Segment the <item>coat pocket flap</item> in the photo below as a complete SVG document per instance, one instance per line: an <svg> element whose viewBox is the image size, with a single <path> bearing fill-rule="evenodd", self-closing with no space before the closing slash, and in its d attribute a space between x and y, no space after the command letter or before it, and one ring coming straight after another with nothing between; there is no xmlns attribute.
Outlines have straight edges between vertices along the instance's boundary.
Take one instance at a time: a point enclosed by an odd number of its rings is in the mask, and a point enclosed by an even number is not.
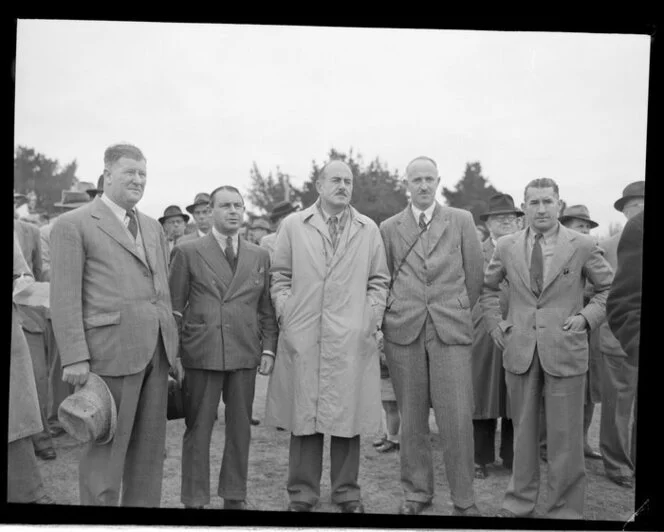
<svg viewBox="0 0 664 532"><path fill-rule="evenodd" d="M119 324L121 320L121 312L119 311L112 312L95 314L94 314L84 318L84 329L86 330L92 328L116 324Z"/></svg>

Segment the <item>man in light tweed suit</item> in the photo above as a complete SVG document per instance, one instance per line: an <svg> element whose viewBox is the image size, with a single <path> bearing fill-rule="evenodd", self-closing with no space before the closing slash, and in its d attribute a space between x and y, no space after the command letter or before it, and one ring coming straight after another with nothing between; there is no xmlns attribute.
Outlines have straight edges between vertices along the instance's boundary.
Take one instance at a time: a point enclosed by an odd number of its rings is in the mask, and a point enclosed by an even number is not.
<svg viewBox="0 0 664 532"><path fill-rule="evenodd" d="M100 375L108 386L118 407L117 429L113 440L105 446L90 442L82 455L79 469L80 503L86 505L158 507L160 503L165 442L168 371L174 364L178 346L177 326L172 311L168 280L168 251L164 234L158 222L136 210L135 206L142 196L146 182L146 159L136 146L121 144L109 147L104 154L104 190L102 196L75 210L61 215L55 224L50 235L52 256L50 305L54 331L61 354L64 381L76 386L84 385L90 372Z"/></svg>
<svg viewBox="0 0 664 532"><path fill-rule="evenodd" d="M481 289L483 266L483 254L471 213L464 210L441 206L434 198L440 181L436 163L427 157L417 157L406 167L406 182L412 202L400 213L383 222L380 228L386 250L392 281L383 322L384 348L402 420L401 455L401 479L406 498L399 511L403 514L416 515L430 505L434 494L433 471L428 421L431 404L433 408L443 444L443 455L455 515L479 515L472 484L474 475L472 414L473 410L473 393L471 371L471 354L473 335L471 309L477 300Z"/></svg>
<svg viewBox="0 0 664 532"><path fill-rule="evenodd" d="M544 178L531 181L526 187L522 209L526 214L526 229L498 239L493 256L485 272L481 302L488 331L502 352L514 428L514 448L513 471L499 517L530 517L536 505L540 483L539 440L540 404L544 396L548 462L546 518L583 519L585 483L583 421L585 375L588 369L588 330L597 328L605 317L605 303L613 276L611 268L592 237L566 228L558 220L560 205L558 185L552 179ZM502 280L508 281L510 303L507 316L503 321L499 301ZM582 304L587 279L594 286L594 294L586 306Z"/></svg>

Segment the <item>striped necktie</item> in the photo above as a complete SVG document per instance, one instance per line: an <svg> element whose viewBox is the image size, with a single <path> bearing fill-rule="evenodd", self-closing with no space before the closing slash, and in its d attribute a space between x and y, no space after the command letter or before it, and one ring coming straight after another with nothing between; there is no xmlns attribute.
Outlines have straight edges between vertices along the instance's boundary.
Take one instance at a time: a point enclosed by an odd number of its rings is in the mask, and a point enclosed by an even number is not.
<svg viewBox="0 0 664 532"><path fill-rule="evenodd" d="M129 220L127 227L130 232L136 241L138 230L136 216L133 210L126 210L126 214Z"/></svg>
<svg viewBox="0 0 664 532"><path fill-rule="evenodd" d="M225 255L234 274L235 273L236 265L236 258L235 253L233 247L233 238L229 235L226 239Z"/></svg>
<svg viewBox="0 0 664 532"><path fill-rule="evenodd" d="M332 216L328 219L329 231L332 242L333 247L335 250L337 246L338 232L338 221L336 216Z"/></svg>
<svg viewBox="0 0 664 532"><path fill-rule="evenodd" d="M537 297L540 295L543 287L543 257L541 244L542 234L537 232L534 236L535 241L534 241L531 258L530 272L531 282L531 288Z"/></svg>

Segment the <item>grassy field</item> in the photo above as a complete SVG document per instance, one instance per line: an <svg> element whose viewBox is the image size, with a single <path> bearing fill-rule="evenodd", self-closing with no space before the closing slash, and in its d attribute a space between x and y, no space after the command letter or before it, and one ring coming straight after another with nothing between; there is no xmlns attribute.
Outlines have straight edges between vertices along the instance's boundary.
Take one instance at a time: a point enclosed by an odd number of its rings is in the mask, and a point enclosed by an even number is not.
<svg viewBox="0 0 664 532"><path fill-rule="evenodd" d="M252 428L248 490L248 504L251 509L281 511L285 509L288 502L285 484L287 476L289 434L261 425ZM402 497L399 479L399 453L379 454L371 446L374 437L364 437L362 443L362 456L360 475L363 502L368 513L387 514L397 513ZM604 475L602 461L586 460L587 480L585 518L591 520L611 520L626 521L633 512L634 492L613 484ZM56 440L58 458L50 462L39 461L46 490L59 505L78 505L78 463L81 447L66 434ZM180 461L184 420L168 421L167 438L167 457L165 461L161 507L180 508ZM500 507L509 479L507 471L497 465L489 469L489 478L475 481L474 485L478 506L484 515L492 516ZM439 442L433 417L431 423L435 470L436 493L433 504L424 514L447 515L452 511ZM223 404L213 434L211 448L211 486L212 500L209 508L222 508L223 501L216 495L218 478L224 441ZM315 512L338 512L337 507L330 503L329 460L329 440L326 439L326 450L320 502ZM267 378L258 376L256 390L255 417L263 419ZM590 433L590 444L598 449L599 418L600 408L598 404ZM540 501L546 493L546 464L542 463ZM539 503L536 512L541 514L543 504Z"/></svg>

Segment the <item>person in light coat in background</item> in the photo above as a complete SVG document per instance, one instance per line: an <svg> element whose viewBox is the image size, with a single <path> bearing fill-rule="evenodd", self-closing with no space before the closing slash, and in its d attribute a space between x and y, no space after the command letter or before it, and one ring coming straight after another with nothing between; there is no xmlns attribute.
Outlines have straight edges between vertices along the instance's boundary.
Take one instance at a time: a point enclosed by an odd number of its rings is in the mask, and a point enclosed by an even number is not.
<svg viewBox="0 0 664 532"><path fill-rule="evenodd" d="M265 423L291 431L287 488L290 501L288 511L311 511L319 499L324 435L331 435L331 500L339 505L343 513L363 513L359 484L360 434L373 434L379 430L381 415L379 361L376 334L383 317L389 277L383 244L376 224L349 205L353 187L353 174L343 161L333 160L325 165L317 177L318 201L307 209L290 215L282 223L277 238L272 266L271 294L280 328L275 366L268 385Z"/></svg>

